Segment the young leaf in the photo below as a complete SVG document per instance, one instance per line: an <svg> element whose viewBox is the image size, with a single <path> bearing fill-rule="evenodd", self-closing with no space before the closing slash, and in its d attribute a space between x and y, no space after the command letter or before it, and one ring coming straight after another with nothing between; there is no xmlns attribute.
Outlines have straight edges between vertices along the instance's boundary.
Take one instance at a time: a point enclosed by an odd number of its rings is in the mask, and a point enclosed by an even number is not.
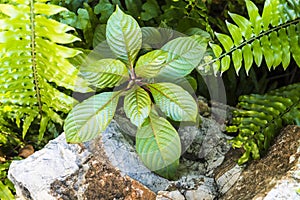
<svg viewBox="0 0 300 200"><path fill-rule="evenodd" d="M89 98L81 103L75 106L71 112L70 112L65 121L64 129L66 136L67 142L74 143L82 142L90 140L94 138L106 129L113 117L116 109L119 97L121 92L104 92Z"/></svg>
<svg viewBox="0 0 300 200"><path fill-rule="evenodd" d="M282 46L282 65L285 70L288 66L290 62L290 50L289 50L290 48L289 39L286 33L286 29L281 29L277 32L279 32L279 37L282 43L281 48Z"/></svg>
<svg viewBox="0 0 300 200"><path fill-rule="evenodd" d="M196 39L189 37L179 37L169 42L162 47L162 51L163 50L168 52L168 58L162 69L157 76L167 78L171 77L175 78L179 77L183 77L191 73L194 68L198 66L205 52L207 44L205 43L199 43Z"/></svg>
<svg viewBox="0 0 300 200"><path fill-rule="evenodd" d="M245 68L247 75L248 73L251 68L253 61L253 57L251 49L251 46L252 45L249 44L245 45L242 49L242 50L244 61Z"/></svg>
<svg viewBox="0 0 300 200"><path fill-rule="evenodd" d="M120 85L124 81L129 78L128 75L128 71L124 63L118 60L112 59L101 59L84 68L83 69L81 73L85 78L87 80L93 85L99 88L114 87Z"/></svg>
<svg viewBox="0 0 300 200"><path fill-rule="evenodd" d="M151 101L150 97L146 91L143 88L139 87L138 88L134 88L130 91L126 95L124 99L124 110L126 114L127 117L130 118L131 122L137 126L138 127L141 125L148 116L150 112L151 106Z"/></svg>
<svg viewBox="0 0 300 200"><path fill-rule="evenodd" d="M250 39L252 34L251 26L251 22L247 19L244 17L237 14L231 13L229 11L229 14L233 21L237 24L240 29L242 34L246 40Z"/></svg>
<svg viewBox="0 0 300 200"><path fill-rule="evenodd" d="M175 175L177 168L179 164L179 158L181 154L181 146L180 139L177 132L174 128L166 119L162 118L151 112L150 115L142 125L137 131L136 140L136 149L138 154L143 162L150 170L154 171L160 175L167 178L171 178Z"/></svg>
<svg viewBox="0 0 300 200"><path fill-rule="evenodd" d="M236 46L240 45L243 41L242 34L240 30L237 26L226 21L226 24L229 31L234 41L235 46Z"/></svg>
<svg viewBox="0 0 300 200"><path fill-rule="evenodd" d="M230 66L230 57L231 56L227 55L225 56L221 59L221 63L222 69L221 67L221 72L224 72L228 70Z"/></svg>
<svg viewBox="0 0 300 200"><path fill-rule="evenodd" d="M259 40L255 40L252 44L253 53L254 59L255 62L258 67L260 66L262 62L263 54L261 46Z"/></svg>
<svg viewBox="0 0 300 200"><path fill-rule="evenodd" d="M259 14L257 6L251 1L250 0L246 0L246 5L248 13L250 18L250 23L251 21L253 28L254 26L254 30L253 31L255 35L258 35L262 30L262 22L261 24L262 20L262 19L260 15Z"/></svg>
<svg viewBox="0 0 300 200"><path fill-rule="evenodd" d="M228 36L224 34L219 33L215 33L216 36L220 42L223 46L226 52L229 52L230 50L234 45L232 39Z"/></svg>
<svg viewBox="0 0 300 200"><path fill-rule="evenodd" d="M134 18L122 12L117 5L116 11L112 14L107 23L106 36L108 44L117 57L122 60L125 61L128 66L132 67L139 51L142 45L142 33L140 28L138 24L134 19Z"/></svg>
<svg viewBox="0 0 300 200"><path fill-rule="evenodd" d="M235 50L232 54L232 58L234 66L235 69L237 74L238 74L240 69L242 65L242 59L243 59L242 55L242 51L239 49Z"/></svg>
<svg viewBox="0 0 300 200"><path fill-rule="evenodd" d="M141 77L148 78L152 78L156 76L160 71L162 69L163 65L166 61L168 57L168 53L162 50L154 50L140 57L137 62L136 65L135 69L136 75Z"/></svg>
<svg viewBox="0 0 300 200"><path fill-rule="evenodd" d="M212 49L215 56L218 57L221 55L223 50L222 49L219 45L211 43L209 43L209 45Z"/></svg>
<svg viewBox="0 0 300 200"><path fill-rule="evenodd" d="M274 54L272 47L271 49L271 44L269 40L268 36L264 35L261 39L261 41L262 51L265 58L266 63L268 68L271 69L272 66L274 62L274 56L273 58Z"/></svg>
<svg viewBox="0 0 300 200"><path fill-rule="evenodd" d="M151 84L147 85L147 86L150 90L157 105L167 116L176 121L191 121L195 122L197 117L198 109L197 105L195 101L191 95L186 91L180 87L174 84L170 83L156 83L155 84Z"/></svg>

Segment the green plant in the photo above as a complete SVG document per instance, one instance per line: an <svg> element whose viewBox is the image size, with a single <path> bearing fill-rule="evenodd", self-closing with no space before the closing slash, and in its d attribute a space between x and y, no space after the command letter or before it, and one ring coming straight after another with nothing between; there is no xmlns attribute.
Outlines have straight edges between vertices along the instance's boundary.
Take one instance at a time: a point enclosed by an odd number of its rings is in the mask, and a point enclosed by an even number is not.
<svg viewBox="0 0 300 200"><path fill-rule="evenodd" d="M299 40L300 12L297 1L291 0L282 0L278 1L266 0L264 6L263 11L261 16L258 9L254 3L249 0L246 0L246 7L250 19L246 19L246 18L237 14L229 13L230 17L237 25L227 22L226 23L231 36L224 34L216 33L216 36L221 43L222 47L216 44L210 43L210 47L213 49L213 54L206 57L201 65L197 69L201 71L205 69L208 66L212 66L213 71L216 73L220 71L222 73L228 70L232 61L237 75L243 64L247 74L251 68L254 60L255 64L259 67L262 63L262 59L265 58L265 62L269 69L278 67L281 63L284 69L286 69L290 62L291 54L299 67L300 65L300 61L299 57L300 51ZM222 46L225 51L223 54Z"/></svg>
<svg viewBox="0 0 300 200"><path fill-rule="evenodd" d="M47 4L43 1L23 0L17 0L7 4L1 4L0 9L0 17L1 21L0 28L0 46L1 50L0 55L1 74L0 83L0 122L4 122L9 119L16 123L18 127L22 127L22 137L24 138L30 126L35 119L39 119L39 140L42 139L48 123L57 123L62 125L63 121L62 117L60 113L68 113L72 106L76 100L57 89L57 86L76 91L84 92L92 90L88 87L86 82L77 76L78 71L67 59L73 57L82 52L59 44L68 44L78 40L78 38L67 32L75 30L67 25L62 24L47 17L67 9L58 6ZM7 127L6 123L0 123L0 127Z"/></svg>
<svg viewBox="0 0 300 200"><path fill-rule="evenodd" d="M2 163L0 160L0 199L7 200L15 199L14 198L14 194L13 196L12 191L14 191L14 187L12 183L7 179L7 173L10 163L11 162L6 162ZM0 157L1 159L1 155Z"/></svg>
<svg viewBox="0 0 300 200"><path fill-rule="evenodd" d="M257 67L262 65L263 57L269 70L272 68L277 68L281 63L285 70L289 65L292 57L300 68L300 59L299 61L300 47L299 43L300 11L297 2L292 0L284 0L276 1L266 0L263 8L262 15L259 14L259 10L253 2L246 0L246 6L250 20L244 17L233 13L228 13L235 24L226 21L227 27L231 36L225 34L215 33L221 45L210 43L212 50L212 54L207 54L201 65L197 69L201 72L205 70L211 66L213 73L228 71L232 62L237 75L242 66L244 66L247 76L253 65L253 59ZM238 132L238 136L231 140L233 147L242 148L246 151L238 161L239 164L243 164L251 158L258 159L268 148L273 139L284 124L299 123L299 84L285 87L263 95L240 96L238 107L241 109L234 112L233 125L227 127L227 132Z"/></svg>
<svg viewBox="0 0 300 200"><path fill-rule="evenodd" d="M237 161L240 165L246 162L251 158L256 159L260 158L261 154L266 152L274 138L285 125L292 124L296 124L300 125L300 83L293 84L271 91L264 95L249 95L240 97L238 106L239 110L234 111L233 114L232 125L227 127L227 132L238 132L238 136L231 140L233 148L243 148L245 151L241 158Z"/></svg>
<svg viewBox="0 0 300 200"><path fill-rule="evenodd" d="M142 45L142 32L138 24L131 16L124 14L117 5L116 11L109 18L106 29L106 37L107 43L117 59L107 58L98 60L90 64L82 69L83 76L95 87L100 89L118 86L125 86L123 88L108 92L103 92L91 97L74 107L66 118L64 127L67 141L73 143L87 141L102 133L113 118L119 99L124 96L124 111L133 124L138 127L136 135L136 149L141 159L148 168L165 177L170 178L174 178L175 172L179 163L179 158L181 154L181 148L180 139L176 130L166 119L160 116L162 112L169 118L175 121L187 121L196 122L197 116L197 104L191 95L179 86L169 82L154 82L170 76L177 78L183 77L189 74L199 63L203 55L206 48L206 42L201 40L201 36L185 37L179 37L163 45L161 49L154 50L139 56Z"/></svg>
<svg viewBox="0 0 300 200"><path fill-rule="evenodd" d="M49 18L53 15L66 10L65 8L48 4L43 0L38 1L30 0L10 0L0 5L0 101L0 146L3 154L7 154L4 150L6 146L13 149L23 143L23 139L27 136L27 133L36 134L34 139L30 136L31 142L41 142L44 137L44 133L57 134L56 125L62 126L63 119L77 101L62 91L73 90L82 92L91 91L84 80L77 77L78 70L67 60L82 52L77 50L63 46L61 44L69 44L80 39L67 32L75 31L73 28ZM13 187L2 185L8 183L8 179L4 180L10 162L8 157L1 166L1 187L5 193L0 195L2 199L12 199L8 191ZM9 198L3 197L3 195L9 195ZM13 155L9 158L13 160Z"/></svg>

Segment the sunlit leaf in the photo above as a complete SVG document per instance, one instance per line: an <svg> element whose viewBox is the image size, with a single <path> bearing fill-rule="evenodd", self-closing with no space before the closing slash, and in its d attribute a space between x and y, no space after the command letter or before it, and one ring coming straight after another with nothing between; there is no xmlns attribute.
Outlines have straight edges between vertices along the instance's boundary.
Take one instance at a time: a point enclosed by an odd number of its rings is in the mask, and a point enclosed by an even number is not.
<svg viewBox="0 0 300 200"><path fill-rule="evenodd" d="M112 59L102 59L92 63L88 66L83 68L81 73L83 77L87 80L88 80L90 84L99 88L114 87L119 85L130 78L129 77L128 71L125 65L125 64L118 60Z"/></svg>
<svg viewBox="0 0 300 200"><path fill-rule="evenodd" d="M136 149L138 154L143 162L150 170L154 171L160 175L167 178L174 178L177 169L179 164L179 158L181 154L181 148L180 139L177 132L173 127L167 120L163 118L158 116L152 112L149 117L137 131L136 140Z"/></svg>
<svg viewBox="0 0 300 200"><path fill-rule="evenodd" d="M252 66L253 61L253 57L251 49L251 46L252 45L249 44L245 45L242 49L243 56L244 60L245 70L246 68L246 70L247 75Z"/></svg>
<svg viewBox="0 0 300 200"><path fill-rule="evenodd" d="M234 66L235 69L237 74L238 74L240 69L242 65L243 56L242 55L242 51L239 49L238 49L232 53L232 58Z"/></svg>
<svg viewBox="0 0 300 200"><path fill-rule="evenodd" d="M153 84L146 85L150 90L153 96L155 103L167 116L176 121L196 121L196 119L198 112L197 105L195 101L191 95L180 87L174 84L170 83L155 83Z"/></svg>
<svg viewBox="0 0 300 200"><path fill-rule="evenodd" d="M115 112L120 94L120 92L105 92L96 95L90 98L75 106L66 118L64 128L65 133L67 142L73 143L77 143L87 141L92 139L103 132L109 124L113 117Z"/></svg>
<svg viewBox="0 0 300 200"><path fill-rule="evenodd" d="M138 76L148 78L152 78L156 76L164 66L164 65L166 62L168 57L168 53L166 51L160 50L154 50L144 55L139 58L136 64L135 71L137 75Z"/></svg>
<svg viewBox="0 0 300 200"><path fill-rule="evenodd" d="M169 42L162 47L162 50L168 52L168 57L166 62L163 67L158 76L164 78L168 78L172 77L174 78L179 77L183 77L189 74L194 68L198 66L205 52L206 48L206 44L202 44L198 42L196 38L186 37L179 37Z"/></svg>
<svg viewBox="0 0 300 200"><path fill-rule="evenodd" d="M237 26L230 23L226 21L226 24L229 31L234 41L235 46L236 46L240 45L243 41L242 34L240 30Z"/></svg>
<svg viewBox="0 0 300 200"><path fill-rule="evenodd" d="M138 88L134 88L127 93L124 100L124 110L126 114L126 116L130 119L132 123L139 127L149 115L151 107L151 101L150 97L146 91L140 87L136 87Z"/></svg>
<svg viewBox="0 0 300 200"><path fill-rule="evenodd" d="M230 50L234 45L232 39L228 36L224 34L218 33L216 33L216 36L220 42L223 46L226 52L229 52Z"/></svg>
<svg viewBox="0 0 300 200"><path fill-rule="evenodd" d="M116 10L110 17L107 23L107 27L106 36L108 44L117 57L122 60L126 62L128 66L133 67L133 64L142 45L142 33L140 28L138 24L134 18L122 12L120 8L117 6Z"/></svg>

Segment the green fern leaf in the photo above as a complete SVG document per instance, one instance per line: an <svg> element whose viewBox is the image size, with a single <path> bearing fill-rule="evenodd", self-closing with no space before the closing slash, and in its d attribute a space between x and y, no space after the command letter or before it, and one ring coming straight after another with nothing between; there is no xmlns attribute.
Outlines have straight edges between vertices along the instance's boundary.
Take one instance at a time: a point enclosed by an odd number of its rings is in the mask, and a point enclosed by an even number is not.
<svg viewBox="0 0 300 200"><path fill-rule="evenodd" d="M270 146L274 138L279 132L284 125L293 124L297 124L300 119L300 114L298 109L300 108L300 84L298 83L277 89L264 95L249 95L240 97L238 106L239 110L234 111L232 121L232 125L227 127L227 132L239 132L238 136L231 140L233 147L239 148L243 148L245 152L238 162L240 165L252 158L257 160Z"/></svg>
<svg viewBox="0 0 300 200"><path fill-rule="evenodd" d="M63 44L69 44L80 39L67 32L75 30L73 28L49 18L50 16L66 10L65 8L50 4L46 4L44 0L22 0L0 5L0 75L0 109L1 117L13 119L19 127L22 126L23 132L23 137L25 137L26 133L34 119L39 118L41 121L40 136L42 136L46 128L48 119L56 123L62 124L62 119L58 113L61 112L67 113L77 101L56 89L55 85L75 91L82 92L93 91L88 87L88 83L78 76L78 70L67 60L81 53L80 51L60 45Z"/></svg>
<svg viewBox="0 0 300 200"><path fill-rule="evenodd" d="M236 51L242 50L244 64L247 74L252 66L254 60L256 65L260 67L263 57L269 69L278 67L281 63L285 70L290 62L290 56L292 56L300 68L300 47L299 40L300 29L298 28L300 25L300 13L298 3L294 0L277 0L279 1L266 0L263 9L262 15L260 15L258 8L252 1L246 0L246 6L249 17L249 19L233 13L228 13L236 25L226 22L227 27L230 33L230 36L225 34L217 33L215 34L221 45L215 44L209 44L214 53L215 59L209 60L197 67L200 69L204 69L208 65L215 69L220 70L222 73L229 69L228 62L233 64L238 75L240 68L240 53ZM222 54L219 52L225 52Z"/></svg>

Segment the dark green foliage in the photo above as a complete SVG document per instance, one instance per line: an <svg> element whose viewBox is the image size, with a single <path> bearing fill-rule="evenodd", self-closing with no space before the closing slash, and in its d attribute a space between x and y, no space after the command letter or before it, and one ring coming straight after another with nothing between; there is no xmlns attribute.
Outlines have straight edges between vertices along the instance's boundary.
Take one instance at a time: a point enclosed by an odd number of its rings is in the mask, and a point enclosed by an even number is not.
<svg viewBox="0 0 300 200"><path fill-rule="evenodd" d="M246 151L238 161L239 165L246 162L251 158L256 159L260 158L263 153L267 151L274 138L285 125L292 124L296 124L300 125L300 83L294 84L274 90L264 95L249 95L240 97L238 107L240 109L233 112L232 126L227 126L227 132L238 132L238 136L231 140L233 148L242 148Z"/></svg>

